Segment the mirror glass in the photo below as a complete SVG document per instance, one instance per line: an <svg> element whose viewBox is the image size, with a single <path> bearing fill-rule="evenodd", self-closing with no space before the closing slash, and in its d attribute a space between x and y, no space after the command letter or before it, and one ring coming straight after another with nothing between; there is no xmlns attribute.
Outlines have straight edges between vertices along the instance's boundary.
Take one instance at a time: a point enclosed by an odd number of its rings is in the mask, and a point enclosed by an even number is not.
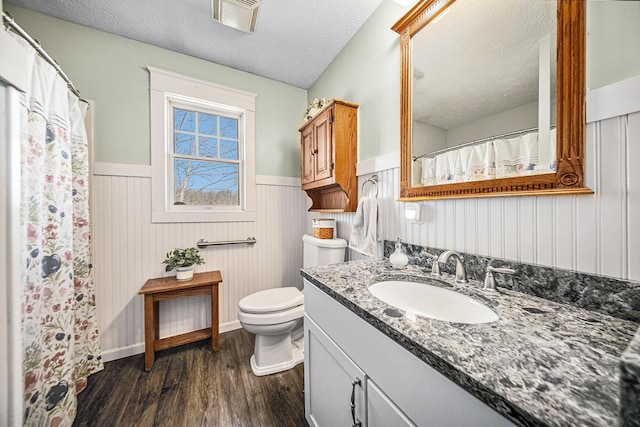
<svg viewBox="0 0 640 427"><path fill-rule="evenodd" d="M555 173L556 139L556 83L557 1L505 0L455 0L411 38L411 158L410 187L418 187Z"/></svg>
<svg viewBox="0 0 640 427"><path fill-rule="evenodd" d="M449 198L566 194L593 194L584 184L585 126L585 0L421 0L391 28L400 35L400 202Z"/></svg>

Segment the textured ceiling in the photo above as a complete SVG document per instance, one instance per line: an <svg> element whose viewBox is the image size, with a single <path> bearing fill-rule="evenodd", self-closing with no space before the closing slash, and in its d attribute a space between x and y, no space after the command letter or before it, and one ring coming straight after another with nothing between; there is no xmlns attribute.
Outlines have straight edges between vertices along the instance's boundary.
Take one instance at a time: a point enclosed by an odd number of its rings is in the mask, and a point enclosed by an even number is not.
<svg viewBox="0 0 640 427"><path fill-rule="evenodd" d="M556 1L508 0L457 0L450 8L449 12L436 22L431 22L413 38L413 65L416 73L425 76L418 79L414 77L413 118L418 121L445 129L450 129L538 100L539 40L551 34L552 91L555 86Z"/></svg>
<svg viewBox="0 0 640 427"><path fill-rule="evenodd" d="M211 0L5 0L5 2L32 10L50 16L200 58L306 89L310 87L383 0L262 0L255 33L249 34L219 24L211 20Z"/></svg>

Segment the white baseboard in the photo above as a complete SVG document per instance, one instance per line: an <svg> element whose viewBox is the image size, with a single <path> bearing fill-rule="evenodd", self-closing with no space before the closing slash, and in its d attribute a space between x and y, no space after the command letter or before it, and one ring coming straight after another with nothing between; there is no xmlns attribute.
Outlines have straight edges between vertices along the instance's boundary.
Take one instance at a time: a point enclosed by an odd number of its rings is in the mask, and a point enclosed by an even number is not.
<svg viewBox="0 0 640 427"><path fill-rule="evenodd" d="M102 362L108 362L131 356L144 353L144 342L105 351L102 352ZM237 320L219 325L219 332L222 333L233 331L241 328L239 321Z"/></svg>
<svg viewBox="0 0 640 427"><path fill-rule="evenodd" d="M228 332L239 329L242 327L239 321L240 320L233 320L235 321L225 323L220 325L219 328L219 332L222 333Z"/></svg>
<svg viewBox="0 0 640 427"><path fill-rule="evenodd" d="M104 351L102 353L102 362L108 362L139 354L144 353L144 343L139 343L132 345Z"/></svg>

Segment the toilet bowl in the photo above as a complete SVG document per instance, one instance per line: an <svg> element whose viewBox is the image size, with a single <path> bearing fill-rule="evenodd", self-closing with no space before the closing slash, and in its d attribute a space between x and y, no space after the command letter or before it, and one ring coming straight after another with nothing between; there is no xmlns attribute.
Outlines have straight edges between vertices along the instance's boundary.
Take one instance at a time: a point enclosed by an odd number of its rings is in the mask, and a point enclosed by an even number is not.
<svg viewBox="0 0 640 427"><path fill-rule="evenodd" d="M267 375L290 369L302 362L304 358L303 347L303 334L304 298L302 292L293 287L285 287L266 290L252 294L242 299L239 303L239 309L238 318L242 326L248 331L256 335L253 355L250 360L252 372L257 376Z"/></svg>
<svg viewBox="0 0 640 427"><path fill-rule="evenodd" d="M260 291L247 296L240 300L239 307L238 319L244 328L255 335L254 353L251 357L250 362L252 372L257 376L267 375L291 369L304 360L304 331L303 327L304 305L304 297L302 292L294 287L283 287ZM303 267L343 262L347 242L342 239L320 239L307 235L303 235Z"/></svg>

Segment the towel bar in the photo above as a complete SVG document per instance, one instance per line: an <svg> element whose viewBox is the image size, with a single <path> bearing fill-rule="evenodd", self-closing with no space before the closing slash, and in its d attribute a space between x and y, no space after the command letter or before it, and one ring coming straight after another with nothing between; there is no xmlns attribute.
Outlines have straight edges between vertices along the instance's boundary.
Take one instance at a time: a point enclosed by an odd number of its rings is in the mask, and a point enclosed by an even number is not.
<svg viewBox="0 0 640 427"><path fill-rule="evenodd" d="M363 182L362 187L362 191L364 194L365 185L368 183L372 184L375 190L375 194L374 197L377 197L378 193L378 175L375 174L373 175Z"/></svg>
<svg viewBox="0 0 640 427"><path fill-rule="evenodd" d="M255 237L249 237L245 240L237 240L223 241L211 242L204 240L206 239L201 239L197 242L197 246L200 248L211 246L222 245L245 244L254 244L257 242Z"/></svg>

